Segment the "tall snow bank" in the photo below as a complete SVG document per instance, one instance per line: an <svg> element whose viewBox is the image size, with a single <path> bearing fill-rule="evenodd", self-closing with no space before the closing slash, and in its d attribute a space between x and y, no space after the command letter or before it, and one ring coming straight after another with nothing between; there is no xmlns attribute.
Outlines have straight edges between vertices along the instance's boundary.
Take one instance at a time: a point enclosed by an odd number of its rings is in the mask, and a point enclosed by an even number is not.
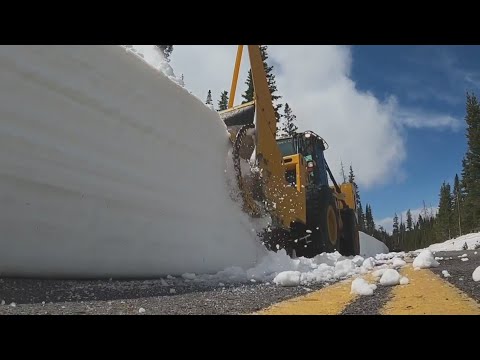
<svg viewBox="0 0 480 360"><path fill-rule="evenodd" d="M230 266L253 267L264 252L255 238L251 223L231 199L226 183L229 142L225 127L218 115L147 62L153 61L148 52L143 52L143 61L120 46L75 46L0 46L0 200L0 274L5 275L78 277L140 277L172 274L216 272Z"/></svg>
<svg viewBox="0 0 480 360"><path fill-rule="evenodd" d="M378 254L387 254L389 251L388 247L383 243L377 239L373 237L362 232L360 232L359 241L360 239L360 255L366 258L370 257L374 257Z"/></svg>

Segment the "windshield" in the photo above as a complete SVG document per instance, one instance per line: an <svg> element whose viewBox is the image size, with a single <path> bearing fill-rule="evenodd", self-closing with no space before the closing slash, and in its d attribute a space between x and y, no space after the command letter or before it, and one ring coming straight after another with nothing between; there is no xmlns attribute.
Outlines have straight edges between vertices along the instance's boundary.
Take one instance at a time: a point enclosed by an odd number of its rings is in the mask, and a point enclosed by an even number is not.
<svg viewBox="0 0 480 360"><path fill-rule="evenodd" d="M293 145L293 141L294 140L291 138L286 139L276 140L279 147L283 157L293 155L297 153Z"/></svg>

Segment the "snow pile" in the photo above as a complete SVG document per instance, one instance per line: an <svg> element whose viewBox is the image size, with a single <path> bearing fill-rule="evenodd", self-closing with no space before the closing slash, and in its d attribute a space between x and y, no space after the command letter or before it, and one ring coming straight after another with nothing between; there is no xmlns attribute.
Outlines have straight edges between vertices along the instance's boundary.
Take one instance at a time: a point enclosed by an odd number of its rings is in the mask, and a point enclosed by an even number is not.
<svg viewBox="0 0 480 360"><path fill-rule="evenodd" d="M127 52L131 52L139 58L143 60L148 64L154 68L160 71L165 75L171 80L180 86L184 86L184 83L182 79L175 76L173 68L170 65L166 60L158 47L154 45L120 45L125 48Z"/></svg>
<svg viewBox="0 0 480 360"><path fill-rule="evenodd" d="M0 46L0 197L4 206L0 210L0 272L6 276L103 277L156 277L189 273L215 273L229 266L252 268L266 252L256 238L253 224L232 199L225 174L231 163L227 153L231 147L225 125L219 116L186 90L172 81L150 63L155 61L155 54L138 50L136 55L120 46L67 45L48 47L48 51L43 46Z"/></svg>
<svg viewBox="0 0 480 360"><path fill-rule="evenodd" d="M428 250L424 250L417 256L413 262L413 267L419 269L429 268L434 267L438 267L439 263L435 260L433 255L431 251L427 249Z"/></svg>
<svg viewBox="0 0 480 360"><path fill-rule="evenodd" d="M380 284L383 285L387 286L398 285L400 282L401 276L396 270L392 269L385 269L380 279Z"/></svg>
<svg viewBox="0 0 480 360"><path fill-rule="evenodd" d="M457 238L448 240L442 243L438 243L430 245L428 249L434 252L443 251L456 251L463 250L464 244L466 243L469 250L473 250L476 246L480 246L480 232L476 233L473 233L461 236Z"/></svg>
<svg viewBox="0 0 480 360"><path fill-rule="evenodd" d="M472 275L472 277L475 282L479 282L480 280L480 266L478 267L474 270L474 271Z"/></svg>
<svg viewBox="0 0 480 360"><path fill-rule="evenodd" d="M375 238L360 231L359 237L360 245L360 255L364 257L374 257L378 254L388 253L389 251L388 247L383 243Z"/></svg>
<svg viewBox="0 0 480 360"><path fill-rule="evenodd" d="M300 283L301 277L301 273L298 271L284 271L279 274L274 278L273 282L277 285L284 286L284 287L291 286L298 286Z"/></svg>
<svg viewBox="0 0 480 360"><path fill-rule="evenodd" d="M352 281L351 288L351 293L354 294L362 295L366 296L373 295L374 290L378 287L374 284L370 284L362 278L357 278Z"/></svg>

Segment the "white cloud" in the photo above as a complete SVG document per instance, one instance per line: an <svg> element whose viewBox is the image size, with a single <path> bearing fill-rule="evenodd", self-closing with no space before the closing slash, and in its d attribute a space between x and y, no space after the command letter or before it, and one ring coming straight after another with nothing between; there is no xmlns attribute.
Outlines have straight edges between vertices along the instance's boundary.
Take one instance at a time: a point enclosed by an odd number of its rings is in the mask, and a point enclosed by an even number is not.
<svg viewBox="0 0 480 360"><path fill-rule="evenodd" d="M393 229L393 217L387 217L379 220L375 220L376 227L382 226L388 233L392 233ZM412 217L413 222L417 221L420 214L423 216L425 211L423 207L419 208L410 210ZM408 209L396 214L400 225L401 219L406 225L407 213ZM427 207L426 210L427 215L437 214L438 210L438 207Z"/></svg>
<svg viewBox="0 0 480 360"><path fill-rule="evenodd" d="M276 78L281 102L288 102L297 118L300 130L313 130L325 139L330 146L326 153L326 157L334 174L339 174L340 162L343 161L345 167L353 165L358 184L365 189L375 185L398 181L404 177L401 166L406 157L405 143L401 131L403 126L420 127L454 127L455 120L441 115L433 115L402 109L393 96L383 102L370 93L358 90L350 77L352 58L350 48L345 46L269 46L270 60L278 64ZM236 53L236 45L215 46L205 45L188 46L184 45L175 45L171 63L177 75L184 74L186 87L204 102L209 88L216 104L222 90L230 91L230 85ZM235 104L240 103L245 81L249 66L245 48Z"/></svg>

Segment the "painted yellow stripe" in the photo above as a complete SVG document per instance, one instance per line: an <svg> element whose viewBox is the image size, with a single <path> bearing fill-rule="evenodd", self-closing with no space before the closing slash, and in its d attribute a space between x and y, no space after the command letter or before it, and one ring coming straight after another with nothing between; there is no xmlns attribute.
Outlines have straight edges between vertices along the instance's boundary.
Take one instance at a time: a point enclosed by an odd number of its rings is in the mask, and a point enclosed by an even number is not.
<svg viewBox="0 0 480 360"><path fill-rule="evenodd" d="M332 315L339 314L344 310L347 305L356 300L357 296L358 295L350 294L352 279L350 279L326 287L322 289L303 296L291 299L274 305L262 311L255 313L261 315Z"/></svg>
<svg viewBox="0 0 480 360"><path fill-rule="evenodd" d="M480 305L461 291L429 270L425 269L415 271L411 265L403 268L401 272L404 276L408 277L410 281L408 285L397 286L392 289L392 298L383 308L379 313L387 315L469 315L480 314Z"/></svg>

